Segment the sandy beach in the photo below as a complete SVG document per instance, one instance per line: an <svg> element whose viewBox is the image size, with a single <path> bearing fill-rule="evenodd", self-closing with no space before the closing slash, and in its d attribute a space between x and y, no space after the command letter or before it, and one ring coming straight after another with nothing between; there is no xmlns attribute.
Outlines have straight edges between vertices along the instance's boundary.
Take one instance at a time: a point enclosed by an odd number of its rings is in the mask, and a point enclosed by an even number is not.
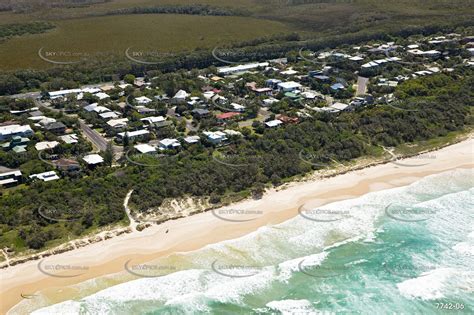
<svg viewBox="0 0 474 315"><path fill-rule="evenodd" d="M474 167L474 139L471 138L453 145L427 153L431 157L422 161L422 156L406 159L399 163L388 163L349 172L345 174L313 181L291 183L284 189L275 189L268 191L260 200L246 200L221 209L207 212L153 226L142 231L125 234L91 245L49 257L44 260L51 264L88 266L86 270L73 277L51 277L37 269L39 261L30 261L0 271L0 313L5 314L26 296L40 292L58 303L75 295L64 287L105 275L123 271L125 263L132 258L136 262L146 262L176 252L183 252L195 250L209 244L239 237L254 231L263 226L277 224L289 219L299 214L298 209L305 205L313 207L360 196L370 192L407 185L427 176L458 168L470 169ZM230 214L219 210L238 210ZM240 215L242 211L253 214Z"/></svg>

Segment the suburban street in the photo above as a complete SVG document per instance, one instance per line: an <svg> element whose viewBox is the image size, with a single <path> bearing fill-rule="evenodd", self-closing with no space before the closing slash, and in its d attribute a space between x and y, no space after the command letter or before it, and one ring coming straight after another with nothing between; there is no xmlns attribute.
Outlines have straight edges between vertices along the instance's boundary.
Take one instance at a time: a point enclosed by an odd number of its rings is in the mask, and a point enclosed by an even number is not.
<svg viewBox="0 0 474 315"><path fill-rule="evenodd" d="M93 145L101 151L105 151L107 146L107 140L103 137L96 131L91 128L81 119L79 119L81 129L84 134L89 140L89 141L93 143Z"/></svg>

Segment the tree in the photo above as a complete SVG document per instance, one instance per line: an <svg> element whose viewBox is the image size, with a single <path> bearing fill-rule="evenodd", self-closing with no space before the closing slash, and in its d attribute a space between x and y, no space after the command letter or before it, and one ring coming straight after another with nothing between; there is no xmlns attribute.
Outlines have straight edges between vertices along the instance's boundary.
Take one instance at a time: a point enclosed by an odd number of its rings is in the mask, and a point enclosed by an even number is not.
<svg viewBox="0 0 474 315"><path fill-rule="evenodd" d="M131 74L128 74L124 76L124 81L129 84L133 84L136 78L135 76Z"/></svg>
<svg viewBox="0 0 474 315"><path fill-rule="evenodd" d="M113 165L112 164L114 159L114 151L113 146L111 142L108 142L107 145L107 147L104 154L104 160L105 164L109 166L109 167Z"/></svg>

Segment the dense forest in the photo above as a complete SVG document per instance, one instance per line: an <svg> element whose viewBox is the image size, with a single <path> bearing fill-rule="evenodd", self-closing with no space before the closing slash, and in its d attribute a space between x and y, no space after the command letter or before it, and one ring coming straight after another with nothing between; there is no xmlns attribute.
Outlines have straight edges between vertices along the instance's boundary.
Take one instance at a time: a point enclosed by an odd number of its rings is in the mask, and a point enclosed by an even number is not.
<svg viewBox="0 0 474 315"><path fill-rule="evenodd" d="M131 202L132 206L140 211L159 206L164 199L190 196L201 197L210 196L210 201L217 204L228 195L245 191L250 194L260 195L266 185L280 185L285 179L302 174L329 164L334 160L343 162L376 152L379 145L394 146L407 142L411 143L443 136L472 126L471 116L474 80L472 69L466 68L456 73L435 75L405 82L398 87L396 93L401 102L397 108L377 105L338 115L319 114L296 125L287 125L277 129L255 128L255 133L245 127L242 131L244 138L236 137L231 145L217 149L207 142L187 147L173 156L140 161L155 165L151 168L133 164L124 159L120 167L102 167L82 178L68 178L48 183L38 182L26 187L5 191L0 201L0 246L13 246L16 251L27 249L40 249L56 240L78 236L92 229L125 220L126 216L122 204L128 189L135 189ZM75 219L68 222L50 221L38 213L45 210L71 215ZM214 158L217 150L225 155L228 163L246 167L231 166L216 162ZM402 107L418 111L403 111ZM304 151L305 161L300 157Z"/></svg>
<svg viewBox="0 0 474 315"><path fill-rule="evenodd" d="M20 13L30 12L40 10L44 10L50 8L62 8L84 6L101 3L108 2L112 0L0 0L0 11L12 11Z"/></svg>
<svg viewBox="0 0 474 315"><path fill-rule="evenodd" d="M125 8L108 12L103 15L147 14L176 14L199 15L222 16L245 15L251 14L241 9L232 9L222 8L205 5L193 4L195 5L170 5L151 7L143 7Z"/></svg>
<svg viewBox="0 0 474 315"><path fill-rule="evenodd" d="M36 34L43 33L48 30L54 28L54 25L48 22L33 22L29 23L24 23L12 24L0 25L0 40L14 36L20 36L26 34Z"/></svg>

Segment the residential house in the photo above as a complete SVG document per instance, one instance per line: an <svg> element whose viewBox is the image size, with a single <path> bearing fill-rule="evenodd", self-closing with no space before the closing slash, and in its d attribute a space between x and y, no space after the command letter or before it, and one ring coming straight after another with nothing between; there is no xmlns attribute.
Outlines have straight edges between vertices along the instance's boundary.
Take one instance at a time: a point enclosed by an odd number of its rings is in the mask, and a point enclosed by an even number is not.
<svg viewBox="0 0 474 315"><path fill-rule="evenodd" d="M49 150L54 148L59 145L59 142L55 141L42 141L44 142L39 142L35 144L35 149L38 151Z"/></svg>
<svg viewBox="0 0 474 315"><path fill-rule="evenodd" d="M194 117L198 117L201 118L209 116L210 112L209 110L205 109L199 109L199 108L191 111L191 112Z"/></svg>
<svg viewBox="0 0 474 315"><path fill-rule="evenodd" d="M38 179L44 181L42 182L54 181L52 180L57 180L60 178L56 173L55 171L50 171L46 172L35 174L29 176L30 179Z"/></svg>
<svg viewBox="0 0 474 315"><path fill-rule="evenodd" d="M246 108L245 106L235 103L231 103L230 106L231 107L237 112L244 112Z"/></svg>
<svg viewBox="0 0 474 315"><path fill-rule="evenodd" d="M227 140L226 134L224 132L218 131L214 132L206 131L202 133L206 136L206 139L213 144L221 144L225 141Z"/></svg>
<svg viewBox="0 0 474 315"><path fill-rule="evenodd" d="M46 125L45 128L48 131L57 134L64 134L64 133L66 130L66 126L61 122L55 121L57 122L53 122Z"/></svg>
<svg viewBox="0 0 474 315"><path fill-rule="evenodd" d="M199 142L200 138L199 136L189 136L184 138L184 141L189 144L193 144Z"/></svg>
<svg viewBox="0 0 474 315"><path fill-rule="evenodd" d="M69 135L64 135L59 137L59 139L63 141L64 143L69 144L73 144L78 143L78 136L75 134L71 134Z"/></svg>
<svg viewBox="0 0 474 315"><path fill-rule="evenodd" d="M149 98L145 96L143 96L135 98L135 100L137 103L137 104L141 105L145 105L152 102L153 101Z"/></svg>
<svg viewBox="0 0 474 315"><path fill-rule="evenodd" d="M284 123L281 120L277 119L273 120L270 121L266 122L265 121L265 125L270 128L272 128L280 126L280 125Z"/></svg>
<svg viewBox="0 0 474 315"><path fill-rule="evenodd" d="M108 125L116 130L120 130L124 128L128 125L128 118L121 118L119 119L112 119L108 121L107 120L107 125Z"/></svg>
<svg viewBox="0 0 474 315"><path fill-rule="evenodd" d="M159 148L160 150L175 149L181 146L180 142L176 139L168 138L162 139L164 140L159 141Z"/></svg>
<svg viewBox="0 0 474 315"><path fill-rule="evenodd" d="M219 68L218 69L218 73L222 75L227 75L232 74L249 71L255 69L269 66L269 62L263 62L261 63L253 63L240 65L232 66L227 66Z"/></svg>
<svg viewBox="0 0 474 315"><path fill-rule="evenodd" d="M156 147L152 146L148 144L139 144L134 146L135 149L142 154L156 153Z"/></svg>
<svg viewBox="0 0 474 315"><path fill-rule="evenodd" d="M283 92L292 92L298 90L302 87L302 85L298 83L293 81L288 81L290 82L282 82L277 84L278 89Z"/></svg>
<svg viewBox="0 0 474 315"><path fill-rule="evenodd" d="M122 142L126 135L127 136L129 140L133 141L149 136L150 132L147 130L141 129L143 130L132 131L122 132L117 134L117 140Z"/></svg>
<svg viewBox="0 0 474 315"><path fill-rule="evenodd" d="M153 125L157 123L162 122L166 120L166 118L162 116L152 116L148 117L140 119L145 125Z"/></svg>
<svg viewBox="0 0 474 315"><path fill-rule="evenodd" d="M63 172L73 173L79 171L80 169L80 164L75 160L62 158L53 162L57 169L58 169Z"/></svg>
<svg viewBox="0 0 474 315"><path fill-rule="evenodd" d="M224 121L240 115L242 113L236 112L228 112L224 113L216 115L216 117L219 121L220 120Z"/></svg>
<svg viewBox="0 0 474 315"><path fill-rule="evenodd" d="M101 155L95 154L91 154L83 157L84 162L89 166L95 166L100 164L104 162L104 160Z"/></svg>
<svg viewBox="0 0 474 315"><path fill-rule="evenodd" d="M30 126L28 125L22 125L14 124L12 125L0 126L0 141L8 140L16 136L25 137L29 137L33 135L34 133Z"/></svg>
<svg viewBox="0 0 474 315"><path fill-rule="evenodd" d="M186 91L182 90L179 90L173 97L171 100L171 103L176 104L184 103L189 95Z"/></svg>
<svg viewBox="0 0 474 315"><path fill-rule="evenodd" d="M14 137L12 137L11 141L3 143L1 147L6 150L12 150L17 153L21 153L26 151L27 143L31 140L28 138L17 136Z"/></svg>
<svg viewBox="0 0 474 315"><path fill-rule="evenodd" d="M22 179L22 174L20 170L14 170L16 171L12 171L1 173L0 174L0 186L7 187L12 187L20 183Z"/></svg>

